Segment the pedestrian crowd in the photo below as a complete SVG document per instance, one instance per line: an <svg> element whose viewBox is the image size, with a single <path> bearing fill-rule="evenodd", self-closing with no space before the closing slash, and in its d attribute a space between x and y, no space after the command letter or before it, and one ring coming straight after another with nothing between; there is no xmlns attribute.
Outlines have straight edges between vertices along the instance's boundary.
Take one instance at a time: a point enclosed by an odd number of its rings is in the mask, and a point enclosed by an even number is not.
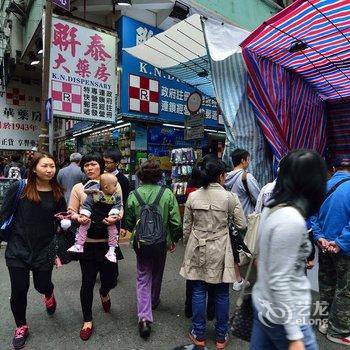
<svg viewBox="0 0 350 350"><path fill-rule="evenodd" d="M215 344L217 349L224 349L229 341L230 328L241 327L249 340L251 350L318 350L314 329L310 323L312 300L307 271L315 265L315 245L318 251L319 271L319 301L324 307L316 325L318 330L332 342L350 346L350 156L338 156L329 169L320 155L310 150L294 150L281 159L276 179L261 189L253 175L248 172L251 155L246 150L236 149L231 155L233 168L229 169L223 161L209 154L195 165L187 190L187 200L182 218L176 198L171 189L161 186L162 172L157 161L149 160L141 164L136 174L141 184L131 192L128 179L118 169L122 155L117 148L100 154L90 153L83 156L76 152L71 155L69 164L59 170L52 155L34 152L27 167L22 164L18 155L13 155L11 161L1 162L0 171L4 176L15 180L6 193L0 212L0 239L7 241L5 256L11 283L10 303L16 326L12 344L15 349L23 348L29 335L29 329L26 318L28 290L32 271L34 288L42 295L47 313L53 315L57 307L52 280L52 269L72 260L79 261L81 272L80 298L83 322L79 337L86 342L92 335L94 330L92 309L94 289L98 273L100 277L99 293L103 310L107 313L111 310L110 291L117 286L119 260L124 260L118 239L131 232L130 243L136 254L136 295L138 328L140 336L145 339L150 337L154 311L160 304L161 288L167 252L174 253L180 238L186 245L180 274L186 281L185 316L192 319L188 334L191 344L176 349L206 349L207 321L215 318ZM238 305L230 320L230 285L249 308L243 308ZM249 277L251 267L257 271L256 282ZM242 268L244 257L250 261L247 273ZM246 293L251 284L253 289Z"/></svg>

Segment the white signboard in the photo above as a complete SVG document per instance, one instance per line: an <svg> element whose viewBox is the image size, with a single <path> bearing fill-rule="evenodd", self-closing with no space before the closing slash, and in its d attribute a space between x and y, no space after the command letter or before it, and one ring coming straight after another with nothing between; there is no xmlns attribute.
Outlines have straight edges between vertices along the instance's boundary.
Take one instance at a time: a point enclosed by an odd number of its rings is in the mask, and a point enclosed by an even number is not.
<svg viewBox="0 0 350 350"><path fill-rule="evenodd" d="M204 126L195 126L197 127L186 128L185 131L185 135L184 139L186 140L203 139L204 137Z"/></svg>
<svg viewBox="0 0 350 350"><path fill-rule="evenodd" d="M40 133L41 119L40 86L38 86L19 84L14 82L7 87L6 92L0 98L0 149L7 150L28 150L37 145L38 139Z"/></svg>
<svg viewBox="0 0 350 350"><path fill-rule="evenodd" d="M115 121L115 96L116 74L115 68L116 62L116 36L104 33L54 17L53 19L50 62L49 96L53 98L53 112L55 116L73 119L107 122Z"/></svg>
<svg viewBox="0 0 350 350"><path fill-rule="evenodd" d="M185 121L185 125L186 127L199 126L203 125L204 120L204 116L201 114L193 114L189 116L186 116Z"/></svg>

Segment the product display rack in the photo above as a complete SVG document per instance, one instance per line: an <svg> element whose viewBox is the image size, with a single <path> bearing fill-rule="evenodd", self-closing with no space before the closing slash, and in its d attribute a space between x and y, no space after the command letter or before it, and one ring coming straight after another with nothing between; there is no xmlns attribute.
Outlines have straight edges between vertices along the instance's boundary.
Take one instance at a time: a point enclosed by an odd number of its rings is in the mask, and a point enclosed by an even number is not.
<svg viewBox="0 0 350 350"><path fill-rule="evenodd" d="M172 190L176 197L179 204L184 204L186 201L186 192L189 180L191 176L192 172L193 165L195 164L196 158L194 150L191 148L180 148L176 149L173 149L171 153L172 173L171 171L172 185Z"/></svg>

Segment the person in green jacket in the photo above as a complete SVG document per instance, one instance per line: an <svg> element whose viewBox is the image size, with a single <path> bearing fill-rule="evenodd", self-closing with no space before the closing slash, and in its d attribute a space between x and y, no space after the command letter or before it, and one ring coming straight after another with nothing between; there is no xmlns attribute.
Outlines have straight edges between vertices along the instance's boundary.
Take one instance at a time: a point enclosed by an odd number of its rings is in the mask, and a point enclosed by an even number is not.
<svg viewBox="0 0 350 350"><path fill-rule="evenodd" d="M135 249L137 261L137 303L139 326L139 333L142 338L148 338L151 331L151 324L153 321L152 309L156 309L160 302L160 296L162 279L165 265L167 249L173 253L176 249L176 243L182 236L182 224L178 204L174 195L170 189L165 189L160 198L158 208L160 212L166 237L166 245L160 250L158 254L148 255L141 254L140 250ZM137 191L143 201L147 204L153 204L155 200L160 192L161 188L158 184L162 177L162 172L157 161L149 160L142 164L137 174L142 184ZM128 231L133 232L138 221L140 217L141 206L135 195L135 191L131 192L127 200L125 215L125 226ZM135 246L135 236L134 232L131 238L131 243Z"/></svg>

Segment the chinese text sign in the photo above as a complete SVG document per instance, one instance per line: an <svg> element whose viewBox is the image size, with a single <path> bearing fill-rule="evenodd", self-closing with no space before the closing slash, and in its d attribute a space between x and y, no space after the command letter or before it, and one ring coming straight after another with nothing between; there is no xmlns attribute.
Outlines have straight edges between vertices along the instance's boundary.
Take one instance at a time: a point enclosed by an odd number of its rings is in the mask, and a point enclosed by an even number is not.
<svg viewBox="0 0 350 350"><path fill-rule="evenodd" d="M17 150L27 150L37 145L38 139L40 132L41 114L40 91L40 87L36 86L14 83L6 88L6 93L0 97L0 108L2 113L0 115L0 149Z"/></svg>
<svg viewBox="0 0 350 350"><path fill-rule="evenodd" d="M96 121L109 123L115 121L115 83L116 79L115 68L116 36L94 30L57 18L53 18L50 60L50 95L53 101L53 114L57 116L75 119Z"/></svg>

